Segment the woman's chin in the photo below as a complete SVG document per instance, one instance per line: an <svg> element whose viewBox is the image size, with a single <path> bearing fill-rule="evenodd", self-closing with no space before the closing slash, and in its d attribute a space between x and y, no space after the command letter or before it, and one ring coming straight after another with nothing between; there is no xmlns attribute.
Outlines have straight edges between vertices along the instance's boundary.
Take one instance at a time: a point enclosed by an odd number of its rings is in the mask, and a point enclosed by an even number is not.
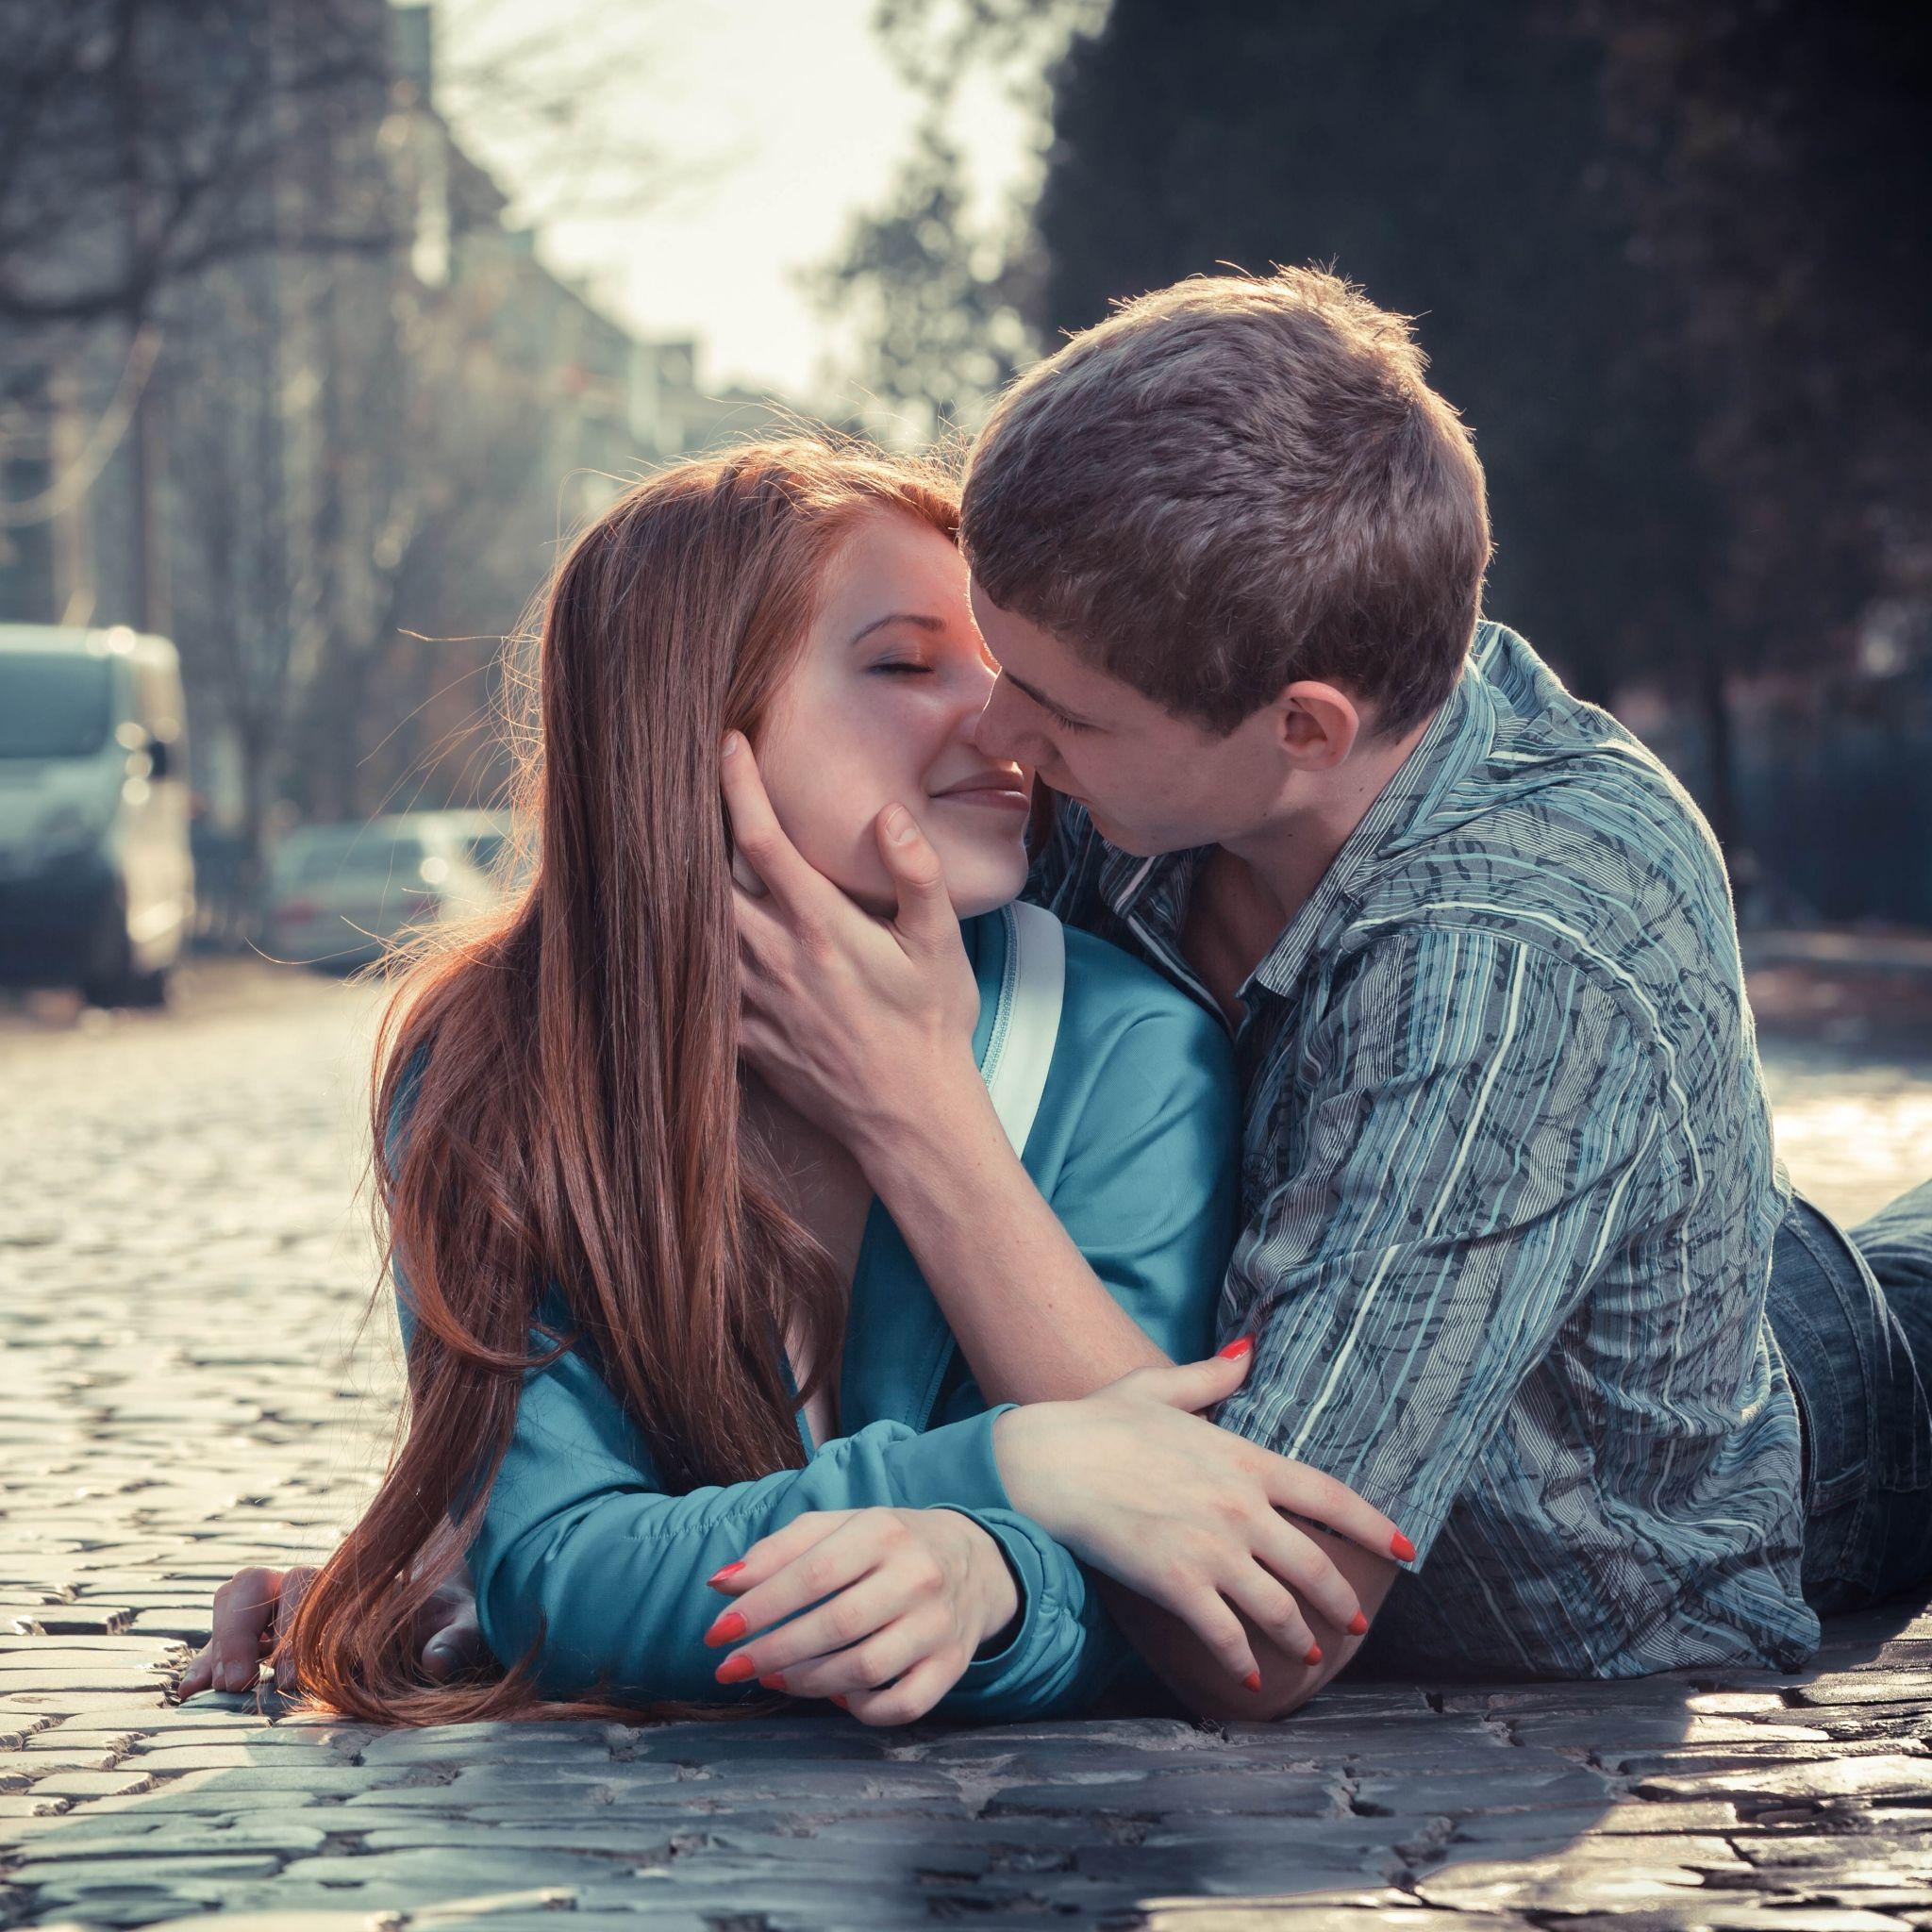
<svg viewBox="0 0 1932 1932"><path fill-rule="evenodd" d="M960 850L957 841L935 841L955 915L962 921L982 915L1017 899L1027 876L1027 861L1016 842L1010 851ZM868 864L849 862L828 876L852 899L874 917L890 919L897 915L897 896L881 862L874 860Z"/></svg>
<svg viewBox="0 0 1932 1932"><path fill-rule="evenodd" d="M993 911L1018 898L1024 880L1024 872L1018 880L995 887L991 886L981 891L963 891L949 886L949 893L956 916L963 922Z"/></svg>

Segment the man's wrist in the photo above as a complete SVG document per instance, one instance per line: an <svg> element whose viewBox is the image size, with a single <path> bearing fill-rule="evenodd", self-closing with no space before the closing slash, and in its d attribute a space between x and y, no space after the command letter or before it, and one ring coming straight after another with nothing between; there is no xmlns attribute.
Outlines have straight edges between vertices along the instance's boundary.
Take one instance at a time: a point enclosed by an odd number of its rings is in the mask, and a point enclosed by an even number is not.
<svg viewBox="0 0 1932 1932"><path fill-rule="evenodd" d="M989 1121L994 1135L1001 1135L997 1117L969 1044L928 1061L894 1090L874 1090L861 1109L848 1114L844 1141L866 1176L890 1210L908 1184L916 1186L923 1175L957 1166L963 1137Z"/></svg>

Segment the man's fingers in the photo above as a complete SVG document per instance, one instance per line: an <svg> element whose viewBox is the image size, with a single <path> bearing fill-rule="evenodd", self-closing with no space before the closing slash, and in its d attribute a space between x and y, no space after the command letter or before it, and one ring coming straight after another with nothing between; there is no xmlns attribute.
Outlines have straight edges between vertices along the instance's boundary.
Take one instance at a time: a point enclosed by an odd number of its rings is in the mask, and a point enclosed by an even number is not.
<svg viewBox="0 0 1932 1932"><path fill-rule="evenodd" d="M727 809L734 845L772 897L793 914L823 902L823 894L837 891L798 853L778 823L757 769L756 760L741 733L728 733L721 749L721 785Z"/></svg>
<svg viewBox="0 0 1932 1932"><path fill-rule="evenodd" d="M896 928L907 941L922 949L958 948L960 944L958 921L952 906L940 857L906 807L894 804L881 812L874 824L875 839L887 870L893 882L897 900Z"/></svg>
<svg viewBox="0 0 1932 1932"><path fill-rule="evenodd" d="M490 1649L475 1617L474 1606L470 1614L448 1624L430 1637L423 1648L422 1661L425 1674L434 1681L442 1682L489 1661Z"/></svg>
<svg viewBox="0 0 1932 1932"><path fill-rule="evenodd" d="M257 1566L240 1571L216 1590L213 1599L210 1640L181 1682L179 1694L186 1696L206 1689L235 1692L252 1688L258 1679L261 1655L276 1631L282 1593L293 1580L303 1589L315 1574L310 1570L280 1573Z"/></svg>

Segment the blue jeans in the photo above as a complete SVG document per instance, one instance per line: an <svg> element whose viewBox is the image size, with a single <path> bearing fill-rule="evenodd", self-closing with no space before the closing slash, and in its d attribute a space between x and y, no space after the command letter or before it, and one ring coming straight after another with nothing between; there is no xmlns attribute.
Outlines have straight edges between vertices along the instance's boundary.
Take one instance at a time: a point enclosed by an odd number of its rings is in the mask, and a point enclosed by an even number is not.
<svg viewBox="0 0 1932 1932"><path fill-rule="evenodd" d="M1796 1393L1805 1440L1806 1532L1802 1576L1807 1600L1822 1614L1851 1611L1932 1579L1932 1181L1902 1197L1847 1236L1812 1206L1795 1197L1775 1244L1767 1311Z"/></svg>

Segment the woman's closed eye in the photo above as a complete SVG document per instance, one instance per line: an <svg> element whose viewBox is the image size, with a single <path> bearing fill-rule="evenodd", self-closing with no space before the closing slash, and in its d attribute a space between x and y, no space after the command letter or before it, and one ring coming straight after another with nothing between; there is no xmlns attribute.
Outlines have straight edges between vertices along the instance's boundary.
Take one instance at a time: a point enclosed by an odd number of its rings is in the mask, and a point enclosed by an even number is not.
<svg viewBox="0 0 1932 1932"><path fill-rule="evenodd" d="M932 675L932 666L914 660L891 660L880 662L871 668L875 674L921 675Z"/></svg>

